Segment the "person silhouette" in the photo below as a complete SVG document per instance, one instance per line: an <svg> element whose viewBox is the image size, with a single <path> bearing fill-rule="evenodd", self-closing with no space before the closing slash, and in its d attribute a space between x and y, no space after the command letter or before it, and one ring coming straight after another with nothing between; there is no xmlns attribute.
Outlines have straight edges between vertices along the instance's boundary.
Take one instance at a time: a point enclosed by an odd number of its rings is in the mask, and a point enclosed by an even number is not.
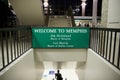
<svg viewBox="0 0 120 80"><path fill-rule="evenodd" d="M55 72L55 76L56 80L63 80L62 76L59 70L58 69L56 74Z"/></svg>

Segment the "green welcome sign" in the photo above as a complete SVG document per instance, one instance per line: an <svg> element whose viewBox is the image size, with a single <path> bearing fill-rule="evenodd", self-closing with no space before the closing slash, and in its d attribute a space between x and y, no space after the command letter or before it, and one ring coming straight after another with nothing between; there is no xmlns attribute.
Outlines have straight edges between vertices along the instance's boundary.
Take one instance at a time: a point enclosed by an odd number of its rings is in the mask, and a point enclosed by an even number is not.
<svg viewBox="0 0 120 80"><path fill-rule="evenodd" d="M54 27L50 28L46 27L48 28L32 28L32 47L35 48L88 48L89 46L89 41L90 29L88 28L52 28Z"/></svg>

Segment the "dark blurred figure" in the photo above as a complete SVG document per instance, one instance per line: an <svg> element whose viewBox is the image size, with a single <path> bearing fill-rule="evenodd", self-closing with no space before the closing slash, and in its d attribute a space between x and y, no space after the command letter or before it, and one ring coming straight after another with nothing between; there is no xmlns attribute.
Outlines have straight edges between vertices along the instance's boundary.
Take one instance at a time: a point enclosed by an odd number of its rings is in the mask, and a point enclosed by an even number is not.
<svg viewBox="0 0 120 80"><path fill-rule="evenodd" d="M0 28L6 27L7 25L8 12L9 8L8 9L8 4L0 0Z"/></svg>
<svg viewBox="0 0 120 80"><path fill-rule="evenodd" d="M57 73L55 75L56 80L63 80L62 76L59 70L57 70Z"/></svg>
<svg viewBox="0 0 120 80"><path fill-rule="evenodd" d="M86 27L90 27L89 23L88 25L87 23Z"/></svg>

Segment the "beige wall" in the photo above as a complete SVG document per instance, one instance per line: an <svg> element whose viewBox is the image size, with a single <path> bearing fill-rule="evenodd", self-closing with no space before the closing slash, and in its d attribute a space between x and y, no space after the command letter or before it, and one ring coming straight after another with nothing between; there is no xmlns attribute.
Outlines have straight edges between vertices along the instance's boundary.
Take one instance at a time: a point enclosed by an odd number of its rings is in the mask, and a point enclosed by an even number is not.
<svg viewBox="0 0 120 80"><path fill-rule="evenodd" d="M108 1L110 0L102 0L102 8L101 21L101 27L106 27L107 26L108 16Z"/></svg>
<svg viewBox="0 0 120 80"><path fill-rule="evenodd" d="M102 7L102 17L101 24L103 27L112 28L120 28L120 9L119 11L120 5L119 6L120 0L103 0Z"/></svg>
<svg viewBox="0 0 120 80"><path fill-rule="evenodd" d="M120 8L119 10L120 6L120 0L109 0L109 4L108 13L108 27L111 28L119 28L120 30Z"/></svg>
<svg viewBox="0 0 120 80"><path fill-rule="evenodd" d="M18 18L22 26L23 25L44 25L44 17L43 10L42 1L40 0L9 0Z"/></svg>
<svg viewBox="0 0 120 80"><path fill-rule="evenodd" d="M85 62L86 61L87 53L87 49L34 49L34 52L37 57L38 61L78 61Z"/></svg>
<svg viewBox="0 0 120 80"><path fill-rule="evenodd" d="M32 48L31 50L30 50L24 55L23 55L21 59L17 60L17 63L15 60L14 65L12 62L13 66L11 67L10 68L8 67L6 68L9 68L6 72L5 70L5 74L4 72L3 75L0 76L0 80L36 80L36 72L35 67L34 56Z"/></svg>

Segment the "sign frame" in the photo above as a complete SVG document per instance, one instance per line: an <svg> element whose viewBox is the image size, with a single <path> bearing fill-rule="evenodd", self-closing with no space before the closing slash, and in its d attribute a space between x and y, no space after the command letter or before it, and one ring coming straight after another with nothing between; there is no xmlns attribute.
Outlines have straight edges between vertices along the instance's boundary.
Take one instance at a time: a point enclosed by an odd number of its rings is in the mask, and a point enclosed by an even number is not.
<svg viewBox="0 0 120 80"><path fill-rule="evenodd" d="M37 28L32 28L32 48L48 49L70 49L68 48L74 49L89 48L90 34L90 28L86 28L85 26L85 28L73 27L70 28L66 27L41 27Z"/></svg>

